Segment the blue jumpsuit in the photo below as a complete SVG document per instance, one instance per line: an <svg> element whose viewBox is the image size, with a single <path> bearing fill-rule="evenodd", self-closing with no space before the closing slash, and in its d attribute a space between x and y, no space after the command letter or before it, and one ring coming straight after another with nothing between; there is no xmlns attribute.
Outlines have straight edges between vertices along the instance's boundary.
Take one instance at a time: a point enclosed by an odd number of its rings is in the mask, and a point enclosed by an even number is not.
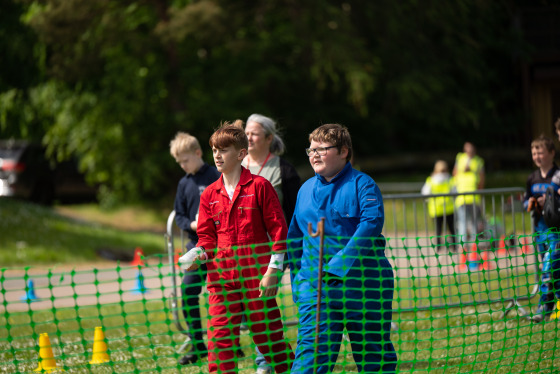
<svg viewBox="0 0 560 374"><path fill-rule="evenodd" d="M342 283L338 285L323 284L321 307L317 373L329 373L333 371L339 352L343 333L346 327L351 343L353 356L360 373L395 373L397 356L390 338L394 284L393 270L384 253L385 240L381 234L384 221L384 212L381 194L376 184L369 176L354 169L347 163L343 170L328 183L320 174L306 181L299 191L295 210L288 234L288 258L291 271L293 297L299 313L298 339L295 359L291 373L313 373L318 270L319 238L308 236L308 223L312 224L314 231L321 217L325 217L325 233L323 270L341 278Z"/></svg>

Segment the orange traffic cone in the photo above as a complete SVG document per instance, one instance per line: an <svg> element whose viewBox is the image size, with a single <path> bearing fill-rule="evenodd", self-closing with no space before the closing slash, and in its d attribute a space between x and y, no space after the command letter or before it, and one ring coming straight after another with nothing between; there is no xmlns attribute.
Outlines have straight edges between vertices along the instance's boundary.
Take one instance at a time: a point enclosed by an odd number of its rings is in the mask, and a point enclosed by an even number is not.
<svg viewBox="0 0 560 374"><path fill-rule="evenodd" d="M100 364L105 363L111 361L107 352L107 345L105 341L105 337L103 332L102 327L96 327L94 333L94 339L92 359L89 363L92 364Z"/></svg>
<svg viewBox="0 0 560 374"><path fill-rule="evenodd" d="M482 261L481 268L485 270L489 270L494 269L494 264L492 264L489 260L489 251L483 251L481 257L482 257Z"/></svg>
<svg viewBox="0 0 560 374"><path fill-rule="evenodd" d="M174 257L174 261L175 267L180 269L179 261L180 255L181 257L182 252L180 248L176 248L175 251Z"/></svg>
<svg viewBox="0 0 560 374"><path fill-rule="evenodd" d="M527 254L528 254L532 253L531 248L530 241L529 237L523 237L525 238L521 238L522 246L522 253Z"/></svg>
<svg viewBox="0 0 560 374"><path fill-rule="evenodd" d="M57 369L56 361L54 357L50 340L47 333L41 333L39 337L39 362L38 367L34 370L40 372L50 372Z"/></svg>
<svg viewBox="0 0 560 374"><path fill-rule="evenodd" d="M497 247L495 252L497 257L498 256L501 257L505 257L507 254L506 246L505 241L505 235L502 235L498 243L498 247Z"/></svg>
<svg viewBox="0 0 560 374"><path fill-rule="evenodd" d="M130 265L135 266L143 266L145 265L143 260L144 256L143 251L140 247L137 247L135 250L133 259L130 263Z"/></svg>
<svg viewBox="0 0 560 374"><path fill-rule="evenodd" d="M467 271L467 257L464 252L462 253L460 253L459 258L458 270L461 271Z"/></svg>
<svg viewBox="0 0 560 374"><path fill-rule="evenodd" d="M476 243L472 243L470 252L467 256L468 268L473 271L475 270L479 270L480 262L480 260L478 255L478 251Z"/></svg>

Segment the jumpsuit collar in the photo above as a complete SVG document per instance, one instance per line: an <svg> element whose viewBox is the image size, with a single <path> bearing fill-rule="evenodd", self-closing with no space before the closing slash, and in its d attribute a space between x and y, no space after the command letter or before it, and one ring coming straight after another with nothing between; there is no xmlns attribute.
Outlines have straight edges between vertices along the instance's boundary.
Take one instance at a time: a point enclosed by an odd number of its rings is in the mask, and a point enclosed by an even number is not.
<svg viewBox="0 0 560 374"><path fill-rule="evenodd" d="M336 176L332 178L330 182L329 182L322 176L318 174L316 174L317 179L322 183L325 184L335 183L340 179L344 178L350 171L352 167L350 162L347 162L344 167Z"/></svg>
<svg viewBox="0 0 560 374"><path fill-rule="evenodd" d="M241 166L242 170L238 184L235 189L237 191L239 186L245 185L246 184L253 180L253 176L251 172L247 169L245 167ZM225 188L223 180L223 174L222 174L216 183L214 188L218 191L222 190L225 191ZM235 195L234 193L234 197L235 199Z"/></svg>

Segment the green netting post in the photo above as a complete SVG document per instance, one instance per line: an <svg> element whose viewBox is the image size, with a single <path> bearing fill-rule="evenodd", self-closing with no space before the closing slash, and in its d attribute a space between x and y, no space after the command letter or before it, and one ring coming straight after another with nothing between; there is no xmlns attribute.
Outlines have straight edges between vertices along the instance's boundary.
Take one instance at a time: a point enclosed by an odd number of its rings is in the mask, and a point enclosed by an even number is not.
<svg viewBox="0 0 560 374"><path fill-rule="evenodd" d="M325 218L323 216L317 224L317 231L313 232L311 223L308 223L308 232L311 237L320 237L319 259L318 280L317 296L316 313L315 340L314 355L314 359L313 372L316 373L317 369L317 362L319 339L320 314L321 302L322 287L323 267L323 256L324 234L324 222Z"/></svg>

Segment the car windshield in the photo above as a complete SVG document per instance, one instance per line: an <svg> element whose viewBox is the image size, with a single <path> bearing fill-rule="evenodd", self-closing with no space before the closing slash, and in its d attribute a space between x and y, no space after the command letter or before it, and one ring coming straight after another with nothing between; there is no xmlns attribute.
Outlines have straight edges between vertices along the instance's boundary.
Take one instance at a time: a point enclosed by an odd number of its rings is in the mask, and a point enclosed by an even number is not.
<svg viewBox="0 0 560 374"><path fill-rule="evenodd" d="M20 155L24 148L24 145L4 143L0 143L0 158L4 159L9 158L16 158Z"/></svg>

